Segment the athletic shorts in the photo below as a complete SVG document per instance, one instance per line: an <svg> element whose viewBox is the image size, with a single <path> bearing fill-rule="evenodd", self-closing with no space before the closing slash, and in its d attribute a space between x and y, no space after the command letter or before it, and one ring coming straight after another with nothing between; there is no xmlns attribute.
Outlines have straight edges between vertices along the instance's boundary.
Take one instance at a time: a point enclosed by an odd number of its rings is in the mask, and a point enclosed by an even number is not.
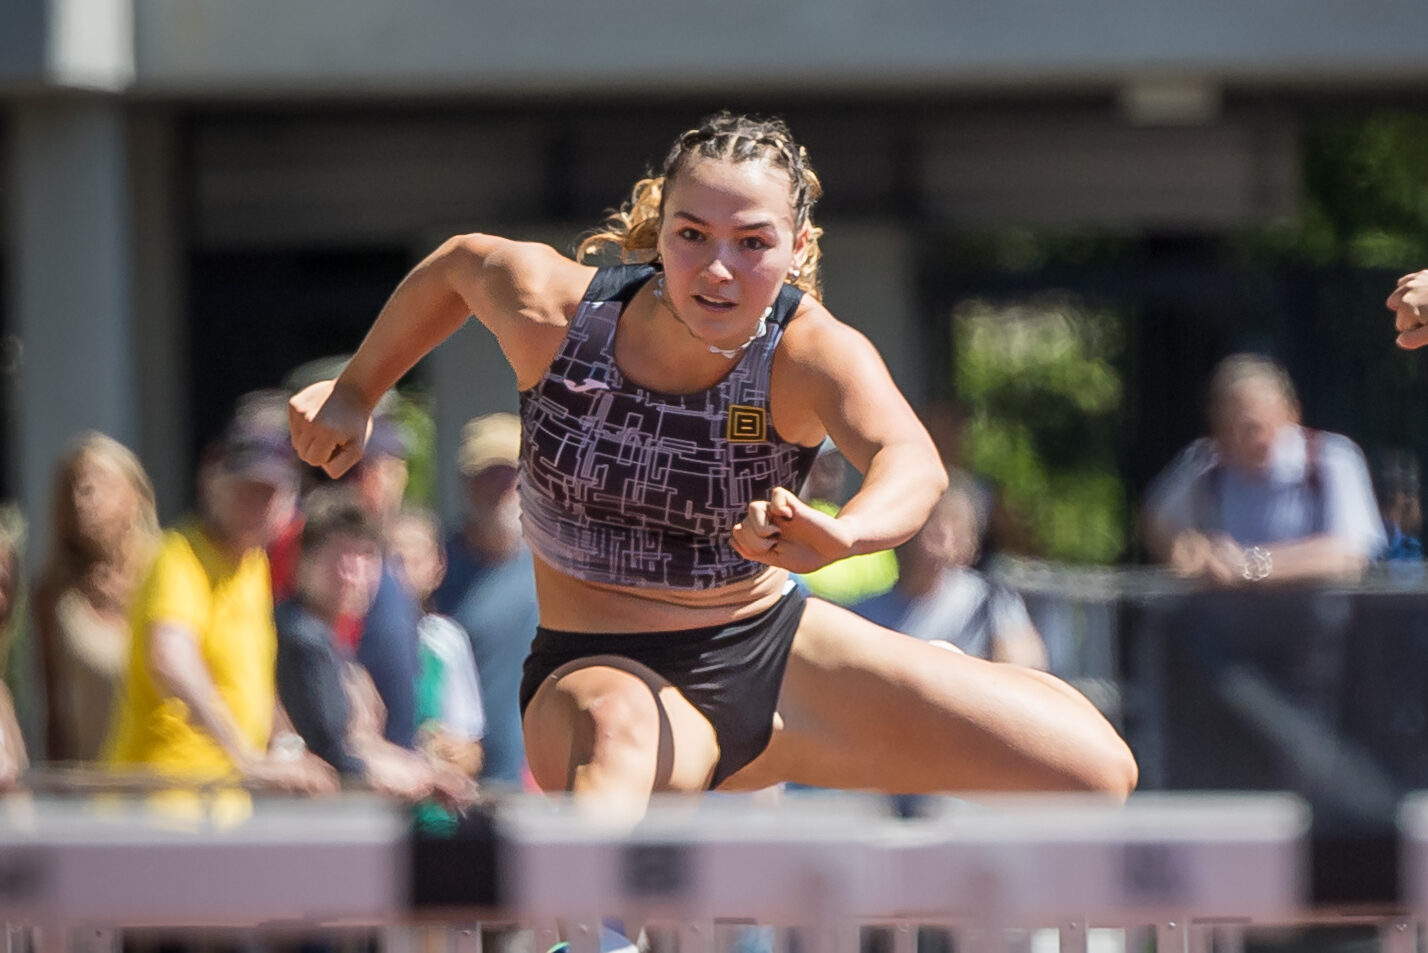
<svg viewBox="0 0 1428 953"><path fill-rule="evenodd" d="M804 610L806 596L795 587L764 613L735 623L691 629L629 633L584 633L539 628L524 666L520 695L522 716L544 679L558 668L577 659L613 654L642 664L670 682L713 726L721 751L709 786L716 787L763 752L772 737L773 720L793 638Z"/></svg>

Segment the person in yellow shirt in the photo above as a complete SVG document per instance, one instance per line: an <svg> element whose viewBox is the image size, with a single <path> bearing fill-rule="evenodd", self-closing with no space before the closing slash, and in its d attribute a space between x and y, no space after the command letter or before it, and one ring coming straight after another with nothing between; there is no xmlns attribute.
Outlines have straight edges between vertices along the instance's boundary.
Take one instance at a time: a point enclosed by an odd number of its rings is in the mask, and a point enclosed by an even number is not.
<svg viewBox="0 0 1428 953"><path fill-rule="evenodd" d="M305 751L290 732L274 732L274 726L285 722L277 703L275 680L276 641L269 565L263 548L294 505L297 479L283 421L286 410L281 398L260 393L241 400L232 425L199 471L199 516L164 534L157 556L139 589L129 617L134 635L125 687L120 696L108 747L108 762L119 768L148 769L167 777L197 783L239 776L252 785L313 793L337 789L333 770Z"/></svg>
<svg viewBox="0 0 1428 953"><path fill-rule="evenodd" d="M897 557L892 549L886 549L847 557L800 576L801 581L813 595L846 606L886 593L897 583L899 572ZM846 499L845 486L847 467L846 458L830 440L825 440L813 465L800 497L817 511L836 517Z"/></svg>

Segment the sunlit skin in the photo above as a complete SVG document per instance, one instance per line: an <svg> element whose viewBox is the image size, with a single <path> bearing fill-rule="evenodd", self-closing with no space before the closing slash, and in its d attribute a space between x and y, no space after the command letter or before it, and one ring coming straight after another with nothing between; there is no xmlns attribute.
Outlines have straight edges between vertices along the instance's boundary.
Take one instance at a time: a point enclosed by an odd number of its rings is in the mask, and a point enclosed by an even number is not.
<svg viewBox="0 0 1428 953"><path fill-rule="evenodd" d="M754 331L763 312L774 301L803 250L806 234L796 234L793 210L789 201L790 180L785 172L758 161L736 163L696 159L683 169L665 196L665 214L658 245L664 268L663 304L686 332L704 343L728 349L741 346Z"/></svg>
<svg viewBox="0 0 1428 953"><path fill-rule="evenodd" d="M1404 349L1416 349L1428 345L1428 269L1401 276L1386 303L1387 308L1395 314L1395 328L1398 333L1397 344Z"/></svg>

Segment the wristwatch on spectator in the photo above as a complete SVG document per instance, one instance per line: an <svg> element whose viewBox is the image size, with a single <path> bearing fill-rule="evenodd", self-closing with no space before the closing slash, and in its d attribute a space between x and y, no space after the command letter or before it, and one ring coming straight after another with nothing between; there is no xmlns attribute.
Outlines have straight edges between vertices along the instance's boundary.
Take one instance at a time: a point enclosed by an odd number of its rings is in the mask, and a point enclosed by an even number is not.
<svg viewBox="0 0 1428 953"><path fill-rule="evenodd" d="M1251 546L1243 549L1241 574L1247 582L1259 582L1269 577L1273 569L1273 560L1271 552L1259 546Z"/></svg>
<svg viewBox="0 0 1428 953"><path fill-rule="evenodd" d="M295 732L287 731L280 731L274 738L270 747L271 756L275 761L284 762L294 762L301 759L306 750L306 745L303 738Z"/></svg>

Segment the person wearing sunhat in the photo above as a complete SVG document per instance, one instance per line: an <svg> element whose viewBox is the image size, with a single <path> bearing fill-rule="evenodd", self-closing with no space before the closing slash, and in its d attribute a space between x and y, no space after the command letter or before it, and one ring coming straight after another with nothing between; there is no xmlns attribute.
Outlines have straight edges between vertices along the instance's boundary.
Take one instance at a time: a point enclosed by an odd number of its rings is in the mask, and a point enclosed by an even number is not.
<svg viewBox="0 0 1428 953"><path fill-rule="evenodd" d="M198 782L241 776L247 782L311 793L336 790L336 774L317 759L283 744L275 681L276 639L269 565L263 548L291 510L296 495L297 471L281 427L271 425L285 413L285 394L261 391L241 398L227 432L211 447L199 469L199 513L163 535L156 558L136 593L130 617L133 636L127 673L105 759L117 767L149 769L169 777Z"/></svg>
<svg viewBox="0 0 1428 953"><path fill-rule="evenodd" d="M465 499L465 518L462 528L450 536L446 545L447 573L432 598L437 611L458 621L471 639L486 717L481 782L488 787L520 785L526 761L518 696L523 666L538 624L532 560L522 541L516 471L520 449L520 421L513 413L494 413L475 418L464 426L457 459Z"/></svg>

